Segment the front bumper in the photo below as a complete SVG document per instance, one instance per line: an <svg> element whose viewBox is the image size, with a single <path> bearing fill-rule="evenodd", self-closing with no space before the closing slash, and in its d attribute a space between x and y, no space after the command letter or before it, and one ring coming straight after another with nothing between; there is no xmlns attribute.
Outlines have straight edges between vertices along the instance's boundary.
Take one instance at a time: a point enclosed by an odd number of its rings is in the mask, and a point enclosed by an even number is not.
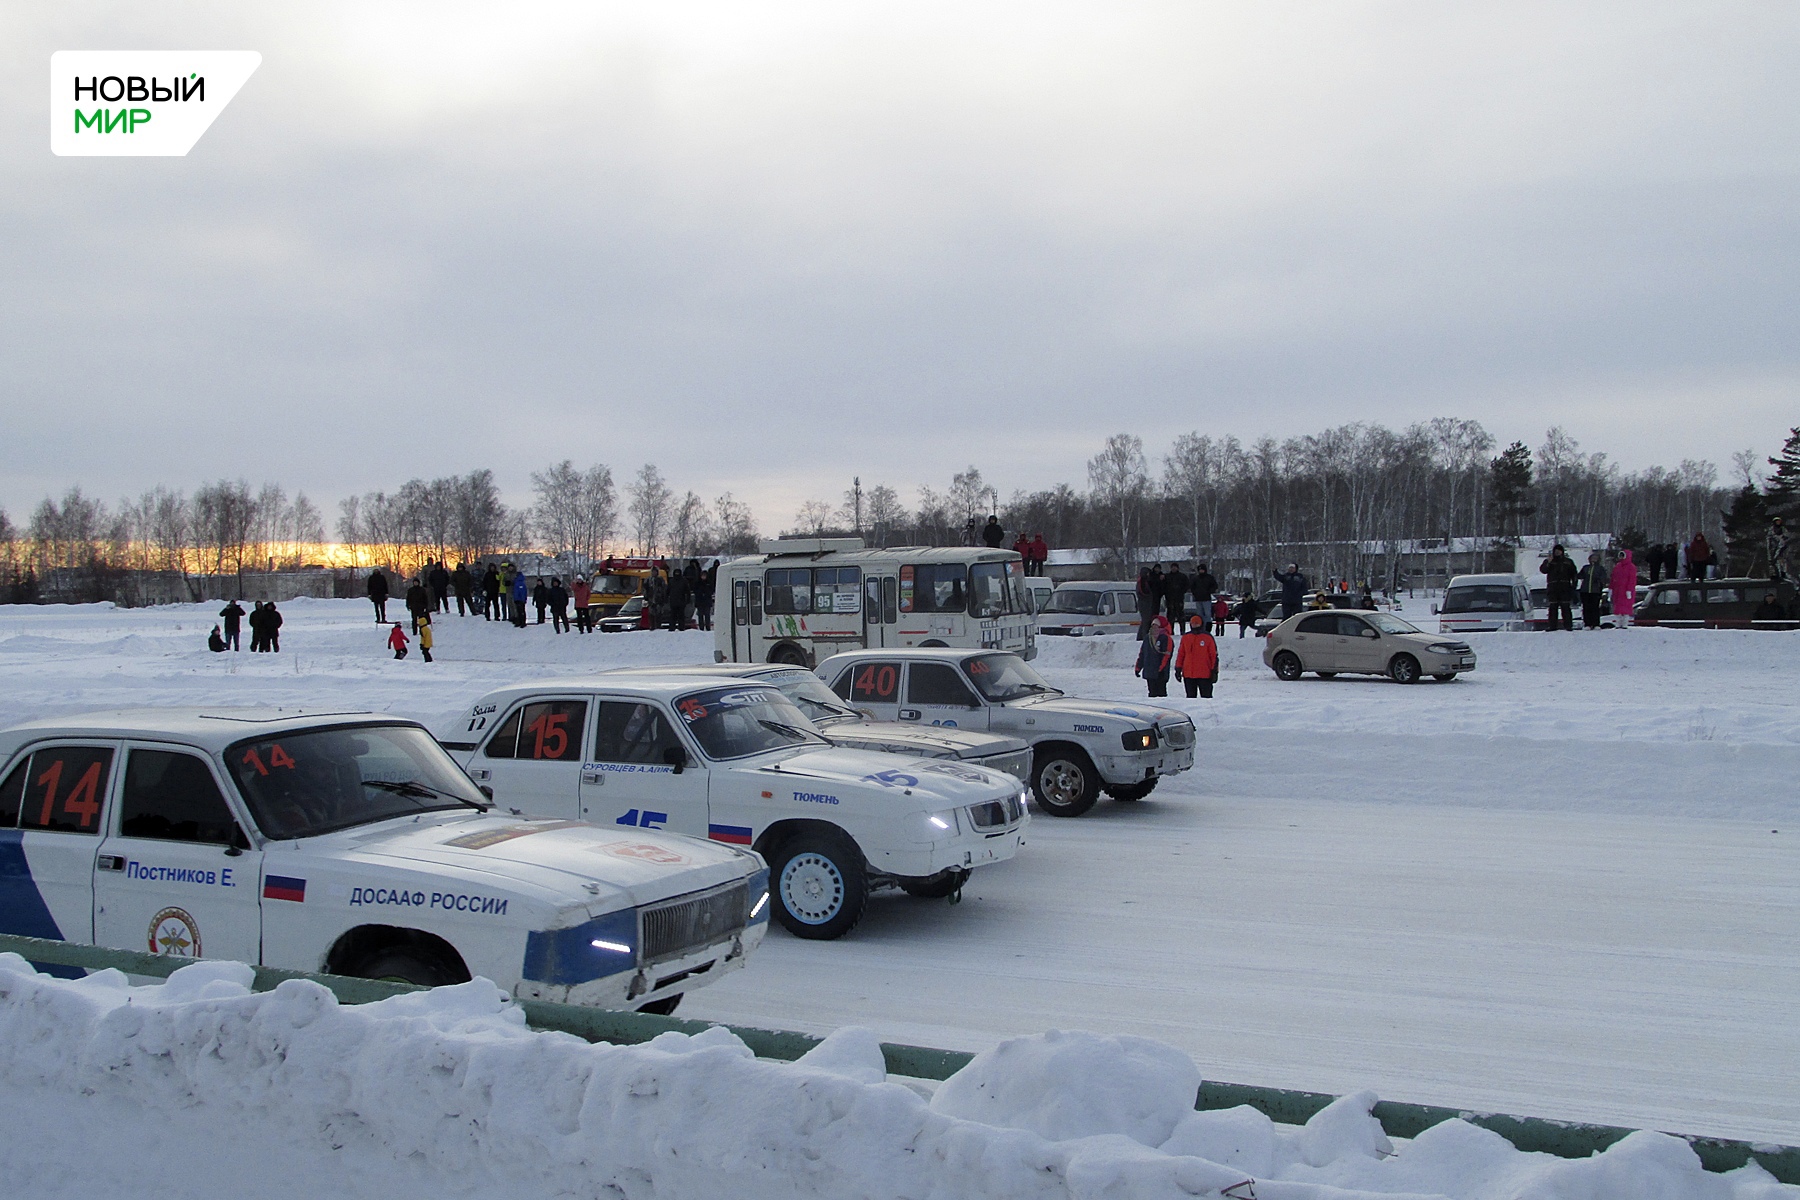
<svg viewBox="0 0 1800 1200"><path fill-rule="evenodd" d="M680 956L578 984L563 986L522 979L513 989L515 998L554 1002L609 1009L635 1009L643 1004L703 987L744 966L749 953L759 944L768 930L767 906L758 920L728 938Z"/></svg>
<svg viewBox="0 0 1800 1200"><path fill-rule="evenodd" d="M1165 746L1151 751L1094 756L1095 766L1104 781L1109 784L1124 784L1135 783L1149 778L1176 774L1194 767L1197 747L1191 746L1179 750Z"/></svg>

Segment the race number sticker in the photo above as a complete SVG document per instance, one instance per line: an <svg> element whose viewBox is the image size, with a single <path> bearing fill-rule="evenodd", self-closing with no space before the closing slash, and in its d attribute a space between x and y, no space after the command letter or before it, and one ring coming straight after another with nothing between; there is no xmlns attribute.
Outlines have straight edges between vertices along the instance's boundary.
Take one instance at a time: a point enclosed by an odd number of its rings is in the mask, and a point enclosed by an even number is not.
<svg viewBox="0 0 1800 1200"><path fill-rule="evenodd" d="M111 748L91 747L61 747L34 753L30 762L21 817L22 828L96 834L101 832L100 814L106 792L112 754Z"/></svg>

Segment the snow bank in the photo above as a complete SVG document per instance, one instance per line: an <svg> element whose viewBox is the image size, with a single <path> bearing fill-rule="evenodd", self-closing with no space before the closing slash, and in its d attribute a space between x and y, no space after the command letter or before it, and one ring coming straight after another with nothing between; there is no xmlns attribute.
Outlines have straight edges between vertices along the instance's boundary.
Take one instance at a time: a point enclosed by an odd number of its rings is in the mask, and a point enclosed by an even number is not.
<svg viewBox="0 0 1800 1200"><path fill-rule="evenodd" d="M351 1008L307 981L251 995L247 967L198 963L159 985L133 987L115 971L69 982L38 975L14 955L0 956L0 1111L10 1130L31 1129L0 1157L0 1192L44 1197L97 1194L118 1184L125 1150L134 1191L207 1197L240 1194L247 1175L259 1194L446 1195L647 1198L976 1197L1153 1200L1225 1195L1273 1200L1350 1200L1411 1195L1497 1200L1769 1200L1793 1195L1755 1168L1707 1176L1684 1142L1640 1133L1588 1161L1570 1162L1519 1153L1490 1133L1453 1121L1394 1151L1369 1114L1370 1093L1345 1098L1299 1130L1277 1127L1247 1109L1195 1114L1186 1108L1199 1073L1181 1052L1147 1040L1055 1033L1003 1043L944 1084L932 1101L879 1075L879 1049L865 1031L844 1030L794 1065L759 1061L727 1030L664 1035L642 1046L615 1047L527 1029L519 1012L486 980ZM246 1150L259 1157L264 1178L244 1163ZM106 1138L90 1135L103 1116Z"/></svg>

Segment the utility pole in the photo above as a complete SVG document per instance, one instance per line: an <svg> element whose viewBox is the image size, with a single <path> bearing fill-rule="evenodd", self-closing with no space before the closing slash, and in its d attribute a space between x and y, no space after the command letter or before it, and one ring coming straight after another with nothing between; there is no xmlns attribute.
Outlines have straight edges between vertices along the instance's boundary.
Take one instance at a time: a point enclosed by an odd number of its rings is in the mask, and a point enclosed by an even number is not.
<svg viewBox="0 0 1800 1200"><path fill-rule="evenodd" d="M859 476L854 476L853 481L853 514L854 532L860 537L863 533L863 496Z"/></svg>

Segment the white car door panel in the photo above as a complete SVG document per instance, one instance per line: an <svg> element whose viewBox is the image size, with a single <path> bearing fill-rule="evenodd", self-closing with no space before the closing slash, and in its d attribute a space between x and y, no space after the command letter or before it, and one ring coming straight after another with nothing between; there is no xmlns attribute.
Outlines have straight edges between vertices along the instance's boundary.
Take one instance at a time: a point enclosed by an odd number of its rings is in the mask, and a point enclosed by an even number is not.
<svg viewBox="0 0 1800 1200"><path fill-rule="evenodd" d="M580 818L591 822L667 830L699 837L708 836L708 773L684 743L669 714L656 704L641 700L615 700L602 697L595 702L593 749L580 766ZM680 757L680 770L670 759L672 751Z"/></svg>
<svg viewBox="0 0 1800 1200"><path fill-rule="evenodd" d="M534 698L511 709L470 761L469 777L492 788L494 802L501 808L531 816L571 819L577 815L583 748L589 705L587 698Z"/></svg>

